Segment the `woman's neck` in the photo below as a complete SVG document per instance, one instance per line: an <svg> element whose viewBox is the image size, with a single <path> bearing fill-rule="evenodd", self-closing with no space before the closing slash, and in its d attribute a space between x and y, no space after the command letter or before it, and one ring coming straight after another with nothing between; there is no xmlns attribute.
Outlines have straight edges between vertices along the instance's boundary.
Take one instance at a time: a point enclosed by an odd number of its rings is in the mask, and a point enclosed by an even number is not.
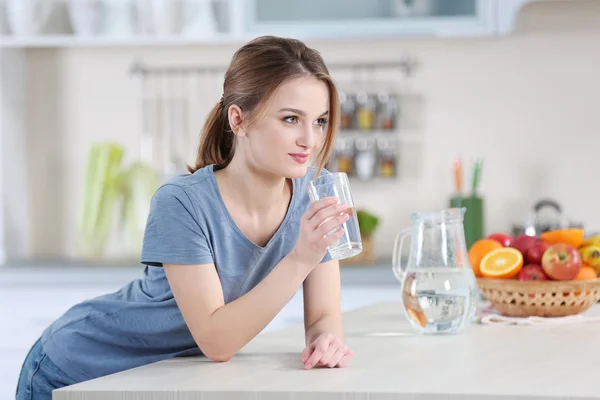
<svg viewBox="0 0 600 400"><path fill-rule="evenodd" d="M215 174L222 196L231 198L234 201L249 214L264 213L272 209L272 207L285 203L289 203L292 193L292 183L285 178L254 170L246 165L239 165L235 157L227 167L216 172Z"/></svg>

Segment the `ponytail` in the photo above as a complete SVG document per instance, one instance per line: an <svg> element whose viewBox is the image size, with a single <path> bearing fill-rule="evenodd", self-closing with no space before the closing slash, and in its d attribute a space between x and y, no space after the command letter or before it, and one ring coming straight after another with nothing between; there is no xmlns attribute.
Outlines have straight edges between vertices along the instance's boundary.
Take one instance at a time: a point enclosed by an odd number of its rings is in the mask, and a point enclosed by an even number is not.
<svg viewBox="0 0 600 400"><path fill-rule="evenodd" d="M188 172L193 173L199 169L215 163L218 167L225 167L231 162L234 152L234 136L230 128L222 101L215 105L209 114L203 127L200 140L200 144L196 158L195 166L192 167L188 165Z"/></svg>

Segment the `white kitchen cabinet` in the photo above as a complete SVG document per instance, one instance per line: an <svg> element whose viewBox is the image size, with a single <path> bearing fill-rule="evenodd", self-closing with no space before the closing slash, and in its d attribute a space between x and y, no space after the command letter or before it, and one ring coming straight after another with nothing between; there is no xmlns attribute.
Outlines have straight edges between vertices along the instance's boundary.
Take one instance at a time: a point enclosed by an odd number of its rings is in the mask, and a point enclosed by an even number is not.
<svg viewBox="0 0 600 400"><path fill-rule="evenodd" d="M358 0L306 0L301 2L294 0L249 0L246 16L248 33L283 35L306 38L398 36L442 36L496 34L497 3L495 0L455 0L450 2L445 0L372 0L368 1Z"/></svg>
<svg viewBox="0 0 600 400"><path fill-rule="evenodd" d="M302 38L346 38L421 36L489 36L510 34L519 10L528 0L368 0L307 0L300 2L296 0L249 0L246 4L245 15L246 33L253 35L267 34L292 36Z"/></svg>
<svg viewBox="0 0 600 400"><path fill-rule="evenodd" d="M36 36L26 36L0 35L0 47L22 48L88 46L160 46L226 43L242 43L256 36L270 34L307 39L332 39L380 37L467 36L490 36L510 34L518 12L525 3L543 0L339 0L215 0L215 18L220 28L215 32L196 35L164 35L158 36L134 34L129 36L75 35L68 21L63 0L55 3L59 11L54 13L55 19L48 22L48 29Z"/></svg>

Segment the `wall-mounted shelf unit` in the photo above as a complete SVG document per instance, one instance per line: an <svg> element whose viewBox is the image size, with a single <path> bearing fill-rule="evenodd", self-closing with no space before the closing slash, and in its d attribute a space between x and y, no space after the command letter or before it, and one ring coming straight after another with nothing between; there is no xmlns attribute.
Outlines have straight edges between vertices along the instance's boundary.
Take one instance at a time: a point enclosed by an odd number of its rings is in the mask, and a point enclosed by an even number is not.
<svg viewBox="0 0 600 400"><path fill-rule="evenodd" d="M373 38L410 37L446 37L499 36L511 33L519 9L528 2L545 0L441 0L374 0L366 2L362 0L308 0L301 2L294 0L186 0L190 3L210 3L214 29L193 28L194 21L190 22L191 27L184 32L175 31L157 34L145 26L157 20L148 9L152 3L132 0L123 0L123 4L129 2L132 27L127 33L106 34L99 28L90 33L78 34L69 7L70 0L45 0L53 5L44 24L35 29L23 29L23 33L11 34L11 22L0 28L0 48L50 48L128 46L176 46L244 43L254 37L267 34L290 36L306 40L339 40ZM5 5L2 21L14 18ZM205 20L199 17L195 25L201 26ZM144 16L150 21L140 22L139 16ZM178 1L172 0L172 4L177 5Z"/></svg>

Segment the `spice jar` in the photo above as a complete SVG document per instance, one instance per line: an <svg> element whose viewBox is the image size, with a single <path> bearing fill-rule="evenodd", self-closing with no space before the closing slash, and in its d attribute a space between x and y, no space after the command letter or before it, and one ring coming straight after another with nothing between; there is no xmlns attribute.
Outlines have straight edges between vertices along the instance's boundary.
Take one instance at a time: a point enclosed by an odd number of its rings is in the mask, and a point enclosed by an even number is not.
<svg viewBox="0 0 600 400"><path fill-rule="evenodd" d="M354 152L352 140L349 138L338 137L336 141L335 148L336 157L335 160L336 172L344 172L349 175L353 174L352 173L352 168Z"/></svg>
<svg viewBox="0 0 600 400"><path fill-rule="evenodd" d="M397 161L396 152L396 143L395 139L391 138L379 138L377 144L379 152L379 175L383 177L392 177L396 176L396 165Z"/></svg>
<svg viewBox="0 0 600 400"><path fill-rule="evenodd" d="M372 179L375 173L376 162L377 156L375 144L375 140L372 138L358 138L356 141L356 150L355 161L356 175L362 180L368 180Z"/></svg>
<svg viewBox="0 0 600 400"><path fill-rule="evenodd" d="M396 127L396 123L398 111L398 103L397 99L395 95L391 94L387 91L380 91L378 94L378 102L377 125L379 129L386 130L392 130Z"/></svg>
<svg viewBox="0 0 600 400"><path fill-rule="evenodd" d="M339 95L340 101L340 108L341 114L340 119L341 125L341 129L345 129L347 130L352 129L354 116L355 112L356 106L354 98L342 90Z"/></svg>
<svg viewBox="0 0 600 400"><path fill-rule="evenodd" d="M356 113L357 117L358 128L362 130L372 130L374 126L376 110L376 103L374 97L370 95L365 91L361 91L357 94L356 99L357 103L356 107L357 107Z"/></svg>

